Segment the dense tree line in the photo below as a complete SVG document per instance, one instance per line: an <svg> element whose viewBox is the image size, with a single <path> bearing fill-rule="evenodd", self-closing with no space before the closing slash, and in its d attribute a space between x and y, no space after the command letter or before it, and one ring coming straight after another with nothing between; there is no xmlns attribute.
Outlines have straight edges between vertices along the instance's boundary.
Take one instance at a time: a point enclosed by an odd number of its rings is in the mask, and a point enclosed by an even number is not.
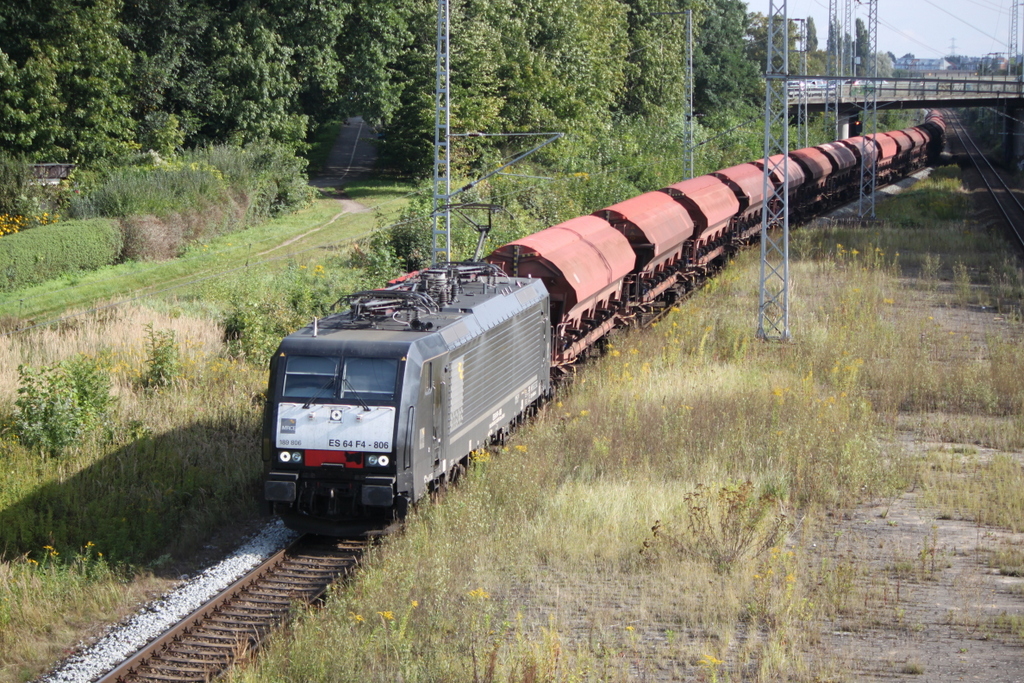
<svg viewBox="0 0 1024 683"><path fill-rule="evenodd" d="M430 166L436 3L432 0L31 0L0 5L0 143L6 151L30 155L37 160L87 162L137 149L164 151L205 143L274 140L299 148L312 125L358 113L388 133L381 147L385 162L406 173L424 174ZM658 117L681 108L686 44L684 16L655 14L693 7L697 108L706 114L759 101L758 66L745 58L746 6L737 0L537 0L455 0L452 9L453 127L493 132L555 129L593 139L622 117ZM467 162L499 152L481 145L469 148Z"/></svg>

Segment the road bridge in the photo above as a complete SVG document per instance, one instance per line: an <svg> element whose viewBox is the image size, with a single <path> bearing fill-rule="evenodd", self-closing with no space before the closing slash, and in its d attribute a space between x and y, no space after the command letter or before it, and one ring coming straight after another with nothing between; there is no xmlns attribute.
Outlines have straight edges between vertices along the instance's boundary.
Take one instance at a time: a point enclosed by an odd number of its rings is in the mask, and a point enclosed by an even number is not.
<svg viewBox="0 0 1024 683"><path fill-rule="evenodd" d="M1016 77L993 76L989 77L979 76L971 79L931 77L927 78L891 78L863 79L843 78L836 86L834 78L831 88L838 87L840 112L853 114L862 110L865 95L876 94L879 109L935 108L955 108L1005 105L1024 106L1024 84ZM829 85L829 78L820 76L789 76L790 105L795 107L802 94L806 94L809 111L824 111L828 99L835 98Z"/></svg>
<svg viewBox="0 0 1024 683"><path fill-rule="evenodd" d="M879 112L889 109L918 109L990 107L997 109L1005 115L1006 139L1014 143L1005 150L1008 160L1024 158L1024 126L1018 120L1024 120L1024 83L1019 76L977 76L965 78L961 73L951 77L933 76L918 78L830 78L826 76L788 76L788 83L790 111L794 114L801 101L806 98L808 112L822 112L834 105L838 88L838 107L840 118L840 138L849 136L851 122L859 118L865 106L865 97L875 93Z"/></svg>

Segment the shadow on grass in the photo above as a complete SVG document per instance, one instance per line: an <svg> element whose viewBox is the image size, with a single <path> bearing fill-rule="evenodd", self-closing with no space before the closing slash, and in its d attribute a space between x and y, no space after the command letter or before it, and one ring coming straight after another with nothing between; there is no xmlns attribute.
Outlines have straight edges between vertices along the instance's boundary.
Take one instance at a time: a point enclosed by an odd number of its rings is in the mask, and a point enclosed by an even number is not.
<svg viewBox="0 0 1024 683"><path fill-rule="evenodd" d="M398 195L413 192L417 189L414 183L406 182L401 182L391 179L361 180L345 184L341 191L348 198L358 201L377 198L388 198Z"/></svg>
<svg viewBox="0 0 1024 683"><path fill-rule="evenodd" d="M258 433L227 421L199 422L158 435L142 434L73 475L48 482L0 512L0 555L40 557L48 552L43 546L49 546L70 559L89 543L110 562L156 566L196 550L216 532L234 524L249 523L261 514L258 498L261 463ZM4 464L60 468L60 458L49 458L40 464L37 456L22 452Z"/></svg>

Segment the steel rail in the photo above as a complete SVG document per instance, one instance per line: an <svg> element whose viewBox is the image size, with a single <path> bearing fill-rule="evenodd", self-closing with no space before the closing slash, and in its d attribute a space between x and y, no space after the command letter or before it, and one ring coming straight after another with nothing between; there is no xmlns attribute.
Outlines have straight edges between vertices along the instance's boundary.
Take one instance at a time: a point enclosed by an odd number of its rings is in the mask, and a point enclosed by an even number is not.
<svg viewBox="0 0 1024 683"><path fill-rule="evenodd" d="M215 677L240 658L261 646L266 637L288 618L295 604L310 604L318 600L335 580L349 572L357 563L367 541L360 539L336 539L332 542L316 544L304 535L270 557L99 679L96 683L123 683L145 681L207 681Z"/></svg>
<svg viewBox="0 0 1024 683"><path fill-rule="evenodd" d="M977 171L982 181L1020 246L1024 250L1024 236L1018 226L1024 225L1024 206L988 159L983 153L960 122L959 118L946 112L950 120L951 127L956 134L968 158ZM1017 207L1019 216L1016 221L1011 217L1004 202L999 198L1000 193L989 181L986 175L994 178ZM979 162L979 158L984 162L985 170Z"/></svg>

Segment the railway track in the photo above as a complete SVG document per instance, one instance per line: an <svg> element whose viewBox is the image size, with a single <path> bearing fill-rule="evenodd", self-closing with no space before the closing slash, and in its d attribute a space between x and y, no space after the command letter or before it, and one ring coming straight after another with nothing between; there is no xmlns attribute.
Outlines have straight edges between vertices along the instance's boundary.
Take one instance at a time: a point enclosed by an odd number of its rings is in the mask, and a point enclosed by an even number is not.
<svg viewBox="0 0 1024 683"><path fill-rule="evenodd" d="M960 121L958 117L950 112L946 112L949 129L955 133L958 140L988 191L1008 226L1007 235L1024 250L1024 205L1014 191L1005 181L1002 176L982 152Z"/></svg>
<svg viewBox="0 0 1024 683"><path fill-rule="evenodd" d="M286 620L296 605L307 605L319 600L331 583L352 571L369 542L363 539L327 539L304 536L274 555L234 583L165 633L99 679L98 683L187 682L206 682L217 676L238 659L259 648L267 636Z"/></svg>

